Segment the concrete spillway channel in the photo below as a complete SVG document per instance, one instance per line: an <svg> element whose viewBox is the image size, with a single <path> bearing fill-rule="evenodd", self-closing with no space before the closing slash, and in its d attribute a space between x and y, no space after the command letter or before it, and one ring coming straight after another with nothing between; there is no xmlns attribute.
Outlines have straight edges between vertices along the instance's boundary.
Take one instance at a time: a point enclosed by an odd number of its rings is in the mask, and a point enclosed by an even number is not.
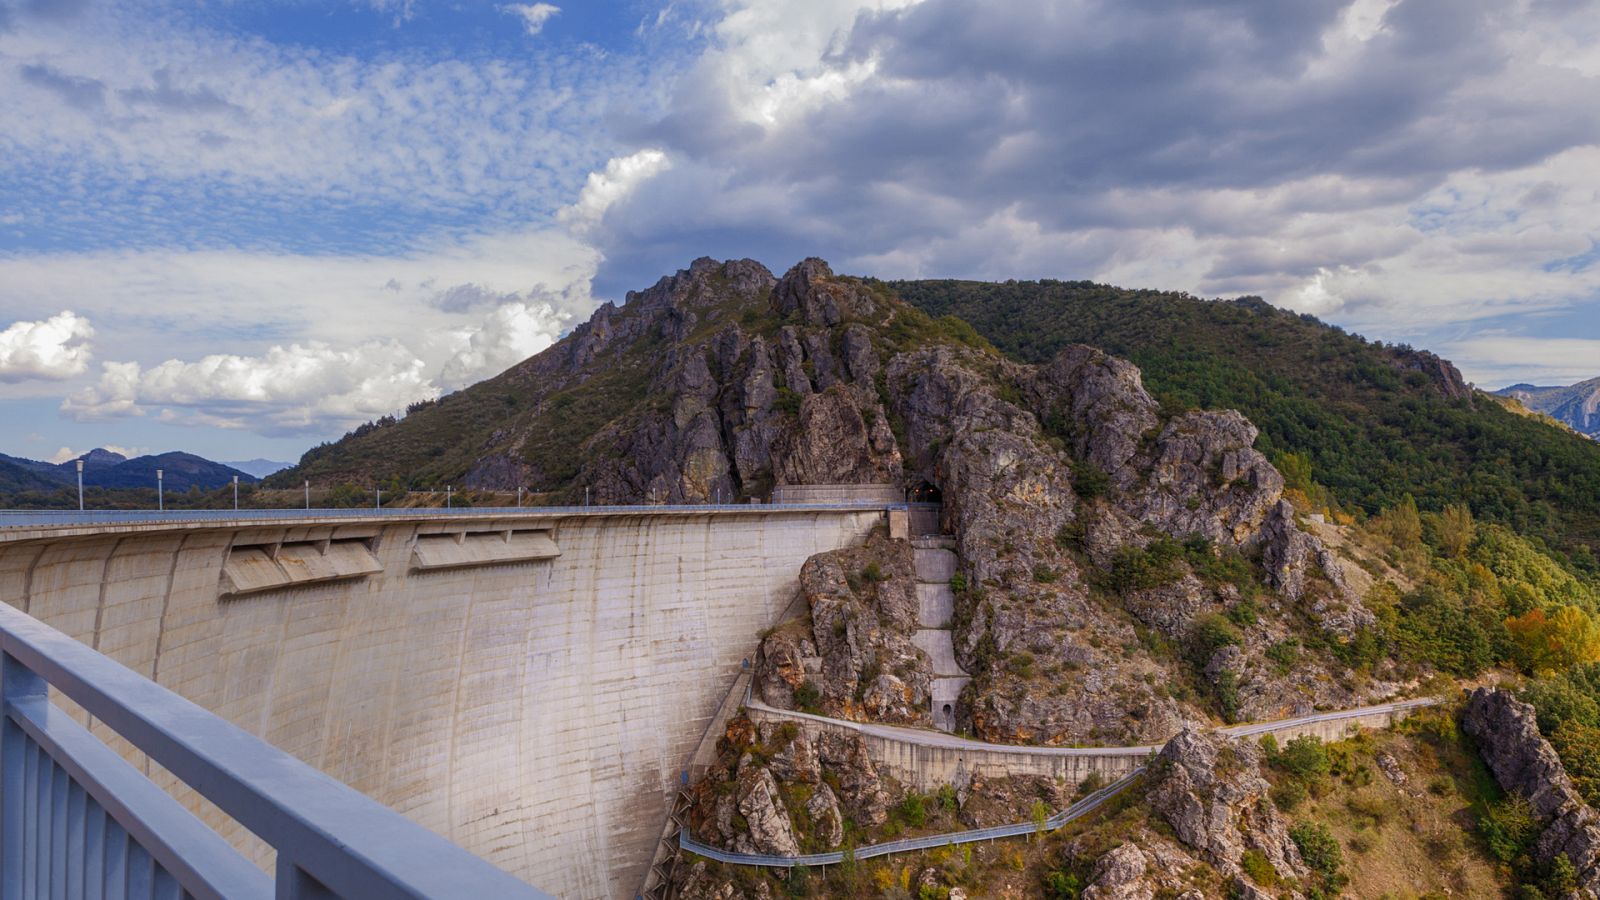
<svg viewBox="0 0 1600 900"><path fill-rule="evenodd" d="M919 628L914 637L914 644L928 654L933 664L932 697L932 719L936 728L948 732L955 729L955 712L961 691L972 677L960 667L955 657L951 627L954 609L954 593L949 582L956 572L957 557L953 551L954 541L950 538L924 537L913 540L919 607Z"/></svg>

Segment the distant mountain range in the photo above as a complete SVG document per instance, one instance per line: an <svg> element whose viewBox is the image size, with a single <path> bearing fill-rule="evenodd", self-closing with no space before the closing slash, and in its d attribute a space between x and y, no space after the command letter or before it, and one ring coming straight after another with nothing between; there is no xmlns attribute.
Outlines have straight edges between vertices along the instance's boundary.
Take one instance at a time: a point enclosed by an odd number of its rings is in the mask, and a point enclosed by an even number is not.
<svg viewBox="0 0 1600 900"><path fill-rule="evenodd" d="M156 470L162 470L165 488L169 491L186 491L192 486L207 491L229 484L236 475L242 483L253 483L259 480L258 476L238 466L211 461L190 453L174 452L132 458L104 449L95 449L78 458L84 462L84 486L89 487L120 488L153 488L156 484ZM0 492L52 491L76 485L76 459L57 464L0 454ZM264 463L279 468L283 465L254 459L250 464Z"/></svg>
<svg viewBox="0 0 1600 900"><path fill-rule="evenodd" d="M259 458L249 460L239 461L225 461L220 464L249 474L259 478L263 478L278 471L292 467L295 463Z"/></svg>
<svg viewBox="0 0 1600 900"><path fill-rule="evenodd" d="M1515 384L1494 393L1515 399L1529 409L1549 416L1583 434L1600 439L1600 376L1568 386L1539 386L1528 384Z"/></svg>

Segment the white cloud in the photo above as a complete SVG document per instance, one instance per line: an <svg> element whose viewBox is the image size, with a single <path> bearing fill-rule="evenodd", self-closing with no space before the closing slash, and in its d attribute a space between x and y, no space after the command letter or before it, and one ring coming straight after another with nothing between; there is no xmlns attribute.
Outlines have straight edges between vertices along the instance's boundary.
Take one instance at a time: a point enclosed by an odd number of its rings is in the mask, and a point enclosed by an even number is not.
<svg viewBox="0 0 1600 900"><path fill-rule="evenodd" d="M1454 361L1469 381L1493 388L1521 382L1542 385L1564 385L1600 377L1600 339L1564 338L1540 338L1518 335L1490 333L1444 344L1438 349Z"/></svg>
<svg viewBox="0 0 1600 900"><path fill-rule="evenodd" d="M104 449L131 459L151 454L151 449L147 447L127 447L115 444L107 444L97 449ZM61 446L47 461L56 464L67 462L78 458L86 454L89 450L74 450L67 446Z"/></svg>
<svg viewBox="0 0 1600 900"><path fill-rule="evenodd" d="M502 371L549 347L570 323L571 315L557 311L549 302L511 302L493 310L479 326L457 332L463 347L443 366L439 379L448 388L461 387Z"/></svg>
<svg viewBox="0 0 1600 900"><path fill-rule="evenodd" d="M82 374L86 371L91 355L89 340L95 334L89 320L71 311L63 311L43 321L16 321L0 333L0 382L13 382L27 379L60 380Z"/></svg>
<svg viewBox="0 0 1600 900"><path fill-rule="evenodd" d="M517 16L522 22L529 36L538 35L548 20L560 12L559 8L549 3L539 2L528 4L511 4L499 6L500 11Z"/></svg>
<svg viewBox="0 0 1600 900"><path fill-rule="evenodd" d="M190 363L173 358L145 370L136 363L107 363L99 382L66 398L61 410L81 422L143 413L158 408L163 420L183 424L199 424L277 434L317 431L339 424L347 425L401 411L410 402L437 397L440 391L428 379L425 363L396 341L375 341L340 350L318 342L271 347L263 356L211 355Z"/></svg>
<svg viewBox="0 0 1600 900"><path fill-rule="evenodd" d="M671 166L665 153L657 149L646 148L629 155L610 159L603 170L590 173L577 201L559 212L558 220L579 235L586 235L601 221L607 210L633 192L639 185Z"/></svg>

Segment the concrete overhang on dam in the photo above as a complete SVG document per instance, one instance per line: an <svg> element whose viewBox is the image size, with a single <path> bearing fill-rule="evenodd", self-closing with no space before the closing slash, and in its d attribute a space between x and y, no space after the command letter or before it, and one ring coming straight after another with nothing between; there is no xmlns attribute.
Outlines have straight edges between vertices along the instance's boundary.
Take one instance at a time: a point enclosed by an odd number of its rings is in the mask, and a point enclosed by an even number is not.
<svg viewBox="0 0 1600 900"><path fill-rule="evenodd" d="M636 507L565 510L306 512L128 521L25 518L0 528L0 598L420 823L547 892L573 898L632 897L642 884L678 783L760 638L796 598L799 567L813 553L858 543L885 518L885 505ZM255 860L269 865L271 849L71 704L62 704Z"/></svg>

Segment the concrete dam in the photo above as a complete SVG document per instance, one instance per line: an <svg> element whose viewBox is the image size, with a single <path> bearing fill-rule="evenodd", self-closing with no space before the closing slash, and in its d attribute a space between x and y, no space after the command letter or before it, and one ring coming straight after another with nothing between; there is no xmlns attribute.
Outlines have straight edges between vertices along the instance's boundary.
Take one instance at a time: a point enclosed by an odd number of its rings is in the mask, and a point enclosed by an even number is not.
<svg viewBox="0 0 1600 900"><path fill-rule="evenodd" d="M844 506L502 510L468 517L425 510L330 516L311 511L283 519L234 518L0 528L0 598L546 891L573 898L632 897L643 881L680 778L768 626L778 620L796 597L799 567L813 553L857 543L886 518L885 507ZM260 864L270 866L272 849L70 702L62 706Z"/></svg>

